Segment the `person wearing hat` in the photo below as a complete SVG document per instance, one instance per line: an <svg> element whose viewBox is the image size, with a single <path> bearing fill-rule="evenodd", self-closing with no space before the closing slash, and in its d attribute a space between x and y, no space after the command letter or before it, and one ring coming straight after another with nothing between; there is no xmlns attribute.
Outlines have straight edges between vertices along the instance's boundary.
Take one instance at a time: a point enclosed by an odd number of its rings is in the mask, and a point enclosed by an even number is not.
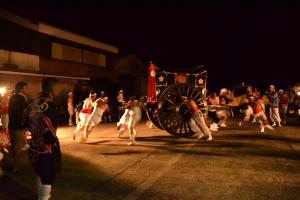
<svg viewBox="0 0 300 200"><path fill-rule="evenodd" d="M71 92L68 93L67 104L67 108L69 115L69 126L73 126L73 124L72 117L74 113L73 98L73 93Z"/></svg>
<svg viewBox="0 0 300 200"><path fill-rule="evenodd" d="M268 94L270 105L270 118L273 123L272 126L276 126L276 122L277 122L279 127L281 127L281 120L279 112L279 98L274 86L275 85L270 85L269 88L269 96Z"/></svg>

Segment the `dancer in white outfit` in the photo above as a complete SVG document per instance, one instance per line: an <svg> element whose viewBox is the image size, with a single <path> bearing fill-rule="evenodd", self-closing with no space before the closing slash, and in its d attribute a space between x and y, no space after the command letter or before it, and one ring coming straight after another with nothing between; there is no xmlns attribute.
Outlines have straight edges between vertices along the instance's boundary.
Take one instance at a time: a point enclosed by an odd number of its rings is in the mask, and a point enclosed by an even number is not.
<svg viewBox="0 0 300 200"><path fill-rule="evenodd" d="M76 140L76 133L80 132L79 131L84 129L87 124L87 122L92 112L93 103L96 99L97 94L91 92L88 98L84 100L84 104L82 109L79 114L79 117L80 121L77 125L76 129L73 134L73 140Z"/></svg>
<svg viewBox="0 0 300 200"><path fill-rule="evenodd" d="M99 98L94 102L93 107L93 111L89 117L87 121L87 123L84 129L83 141L87 139L89 134L91 133L92 129L102 121L102 116L105 111L109 108L108 104L104 102L105 101L101 98Z"/></svg>
<svg viewBox="0 0 300 200"><path fill-rule="evenodd" d="M118 133L117 137L120 137L125 131L127 125L128 131L130 136L128 145L133 145L135 144L135 140L136 134L137 133L135 128L137 123L141 120L141 106L138 100L134 100L134 97L131 97L131 98L124 106L126 109L123 115L120 120L117 124Z"/></svg>

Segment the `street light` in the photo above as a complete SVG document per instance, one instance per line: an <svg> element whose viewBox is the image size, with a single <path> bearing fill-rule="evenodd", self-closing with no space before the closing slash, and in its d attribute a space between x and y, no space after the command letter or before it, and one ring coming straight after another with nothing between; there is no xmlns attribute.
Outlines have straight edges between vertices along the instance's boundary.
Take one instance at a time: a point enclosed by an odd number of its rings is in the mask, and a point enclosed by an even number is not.
<svg viewBox="0 0 300 200"><path fill-rule="evenodd" d="M1 87L0 90L0 95L3 96L4 96L5 92L6 92L6 88L5 87Z"/></svg>

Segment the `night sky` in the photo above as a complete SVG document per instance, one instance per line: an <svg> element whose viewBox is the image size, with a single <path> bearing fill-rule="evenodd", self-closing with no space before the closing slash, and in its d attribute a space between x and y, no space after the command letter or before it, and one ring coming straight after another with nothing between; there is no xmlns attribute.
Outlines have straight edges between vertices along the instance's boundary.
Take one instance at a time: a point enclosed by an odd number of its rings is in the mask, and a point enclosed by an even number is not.
<svg viewBox="0 0 300 200"><path fill-rule="evenodd" d="M193 3L169 1L164 1L160 3L153 1L132 1L128 3L113 0L100 2L86 0L79 3L75 1L55 1L28 3L21 3L17 1L8 1L1 5L5 8L32 19L37 20L111 44L120 48L120 55L136 54L147 65L150 59L160 66L182 68L192 68L203 64L208 68L209 83L210 88L231 87L244 81L258 87L266 87L271 83L279 87L285 87L300 81L300 39L300 8L299 4L286 3L276 4L270 2L245 4L227 1L223 3L216 1L204 1L207 3Z"/></svg>

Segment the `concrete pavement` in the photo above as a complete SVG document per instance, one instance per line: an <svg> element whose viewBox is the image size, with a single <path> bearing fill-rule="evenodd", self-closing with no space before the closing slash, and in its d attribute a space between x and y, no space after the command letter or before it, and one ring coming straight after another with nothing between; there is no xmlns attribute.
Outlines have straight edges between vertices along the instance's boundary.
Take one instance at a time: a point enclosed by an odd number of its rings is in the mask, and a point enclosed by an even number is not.
<svg viewBox="0 0 300 200"><path fill-rule="evenodd" d="M213 134L214 140L210 142L189 138L175 138L158 129L148 129L143 123L138 126L138 137L136 146L128 146L128 133L124 134L124 138L116 139L116 129L115 124L100 124L90 136L86 143L73 142L71 135L74 128L61 127L57 130L61 142L63 154L63 171L58 175L56 183L53 189L53 199L63 200L76 199L189 199L299 199L300 193L300 127L282 127L275 130L260 134L258 129L251 124L241 128L237 127L234 121L228 128ZM13 182L10 186L16 184L16 190L20 188L19 194L23 194L22 198L12 196L9 192L1 193L6 199L32 199L35 194L34 180L30 165L25 158L24 162L26 173L18 175L8 175L4 181L0 179L0 184L9 182L8 180Z"/></svg>

